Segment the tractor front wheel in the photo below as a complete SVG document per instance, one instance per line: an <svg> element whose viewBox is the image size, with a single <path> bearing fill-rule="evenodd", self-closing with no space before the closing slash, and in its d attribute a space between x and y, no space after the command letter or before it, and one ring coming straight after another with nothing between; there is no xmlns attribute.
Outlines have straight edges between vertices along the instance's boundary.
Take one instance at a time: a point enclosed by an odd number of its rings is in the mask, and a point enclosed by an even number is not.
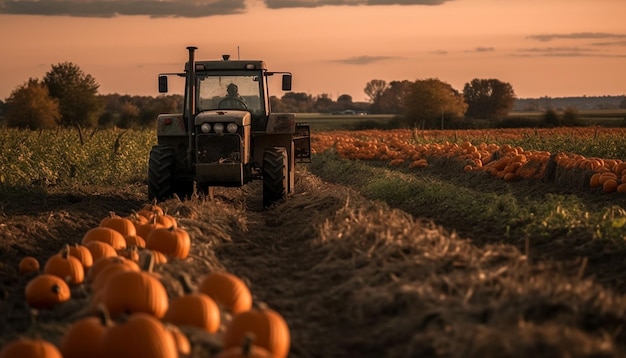
<svg viewBox="0 0 626 358"><path fill-rule="evenodd" d="M263 176L263 203L264 207L268 207L274 203L284 198L288 191L288 160L286 147L273 147L272 148L268 148L264 151L262 172Z"/></svg>

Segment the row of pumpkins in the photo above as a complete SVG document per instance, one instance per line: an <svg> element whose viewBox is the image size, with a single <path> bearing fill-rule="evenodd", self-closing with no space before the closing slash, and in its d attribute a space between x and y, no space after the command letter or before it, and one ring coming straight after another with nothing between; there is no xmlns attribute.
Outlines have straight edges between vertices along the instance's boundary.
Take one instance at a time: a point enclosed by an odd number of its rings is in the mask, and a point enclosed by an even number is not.
<svg viewBox="0 0 626 358"><path fill-rule="evenodd" d="M169 258L186 259L190 250L190 237L186 231L178 226L176 219L164 212L154 201L133 215L122 217L112 214L102 220L99 226L86 232L80 245L67 246L47 260L41 274L37 258L27 256L21 260L19 268L21 275L34 275L25 288L25 299L32 309L49 309L71 298L71 287L82 285L91 290L90 315L72 323L62 337L59 346L43 339L22 337L9 342L0 352L0 358L59 357L69 358L80 357L152 358L185 356L191 354L191 346L187 337L178 327L191 326L216 335L224 323L220 336L223 345L217 357L262 357L285 358L289 352L290 340L289 328L281 315L266 307L253 307L253 300L248 287L241 279L227 272L212 272L203 277L194 291L187 286L185 295L170 299L158 274L152 271L153 265L166 263ZM228 323L223 317L230 317Z"/></svg>

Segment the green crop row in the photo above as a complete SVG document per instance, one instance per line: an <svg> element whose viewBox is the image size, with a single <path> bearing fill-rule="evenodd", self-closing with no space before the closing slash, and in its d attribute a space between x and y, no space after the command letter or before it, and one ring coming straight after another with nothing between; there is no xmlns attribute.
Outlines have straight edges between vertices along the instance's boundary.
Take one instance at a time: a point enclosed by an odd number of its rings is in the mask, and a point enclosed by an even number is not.
<svg viewBox="0 0 626 358"><path fill-rule="evenodd" d="M115 185L130 181L143 179L146 175L150 148L156 141L155 131L140 131L115 129L79 131L75 129L63 129L35 131L12 129L1 129L0 134L0 186L46 186Z"/></svg>

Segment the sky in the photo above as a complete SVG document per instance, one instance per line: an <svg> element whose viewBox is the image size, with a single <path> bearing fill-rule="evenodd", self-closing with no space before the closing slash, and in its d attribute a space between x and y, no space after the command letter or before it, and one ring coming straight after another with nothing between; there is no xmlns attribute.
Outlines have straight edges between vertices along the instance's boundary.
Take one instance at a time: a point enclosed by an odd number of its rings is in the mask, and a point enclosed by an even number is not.
<svg viewBox="0 0 626 358"><path fill-rule="evenodd" d="M71 62L96 79L101 94L157 95L158 73L182 71L187 55L186 46L197 46L196 59L217 59L228 53L232 58L264 60L271 71L293 72L293 91L316 95L327 94L334 99L344 94L352 95L353 101L368 101L364 88L370 80L396 81L438 78L459 91L473 79L496 79L511 84L518 98L626 95L626 0L0 0L0 100L6 100L14 90L32 78L42 79L57 63ZM175 92L181 92L182 86L171 85Z"/></svg>

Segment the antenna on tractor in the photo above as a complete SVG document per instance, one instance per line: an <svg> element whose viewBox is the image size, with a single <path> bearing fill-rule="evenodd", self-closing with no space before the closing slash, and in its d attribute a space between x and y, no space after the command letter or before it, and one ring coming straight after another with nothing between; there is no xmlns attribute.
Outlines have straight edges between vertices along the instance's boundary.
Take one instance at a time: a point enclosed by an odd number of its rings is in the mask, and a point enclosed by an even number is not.
<svg viewBox="0 0 626 358"><path fill-rule="evenodd" d="M237 59L240 60L240 50L238 45L237 48L237 52L238 56Z"/></svg>

